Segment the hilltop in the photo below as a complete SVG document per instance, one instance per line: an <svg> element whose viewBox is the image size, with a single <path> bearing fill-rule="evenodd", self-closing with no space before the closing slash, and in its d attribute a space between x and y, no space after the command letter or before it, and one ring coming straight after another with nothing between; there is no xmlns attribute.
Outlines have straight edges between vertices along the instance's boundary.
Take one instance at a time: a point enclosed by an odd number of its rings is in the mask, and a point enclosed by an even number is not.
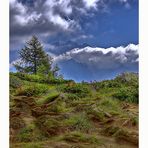
<svg viewBox="0 0 148 148"><path fill-rule="evenodd" d="M62 78L49 78L48 76L20 73L10 73L10 142L11 148L73 148L121 148L138 148L138 104L139 100L138 89L138 74L134 73L124 73L119 75L114 79L110 80L106 80L99 82L95 81L90 83L86 82L77 83L72 80L65 80Z"/></svg>

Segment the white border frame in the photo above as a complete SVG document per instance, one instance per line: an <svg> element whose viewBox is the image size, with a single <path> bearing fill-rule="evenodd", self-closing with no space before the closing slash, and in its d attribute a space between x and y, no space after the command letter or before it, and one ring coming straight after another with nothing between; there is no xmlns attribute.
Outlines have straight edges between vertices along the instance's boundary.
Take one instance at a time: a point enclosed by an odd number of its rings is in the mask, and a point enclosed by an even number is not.
<svg viewBox="0 0 148 148"><path fill-rule="evenodd" d="M0 147L3 148L8 148L9 146L9 1L7 0L3 0L5 1L1 1L0 12L0 64L1 62L0 67Z"/></svg>

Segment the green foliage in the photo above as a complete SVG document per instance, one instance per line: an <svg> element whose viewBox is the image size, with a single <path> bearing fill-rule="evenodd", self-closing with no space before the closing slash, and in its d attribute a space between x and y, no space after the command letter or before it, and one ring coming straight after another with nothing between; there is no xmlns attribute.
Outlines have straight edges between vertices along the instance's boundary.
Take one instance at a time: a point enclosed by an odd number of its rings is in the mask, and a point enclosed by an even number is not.
<svg viewBox="0 0 148 148"><path fill-rule="evenodd" d="M112 80L106 80L99 82L95 82L91 85L97 90L99 90L103 88L116 88L121 87L122 84L116 81Z"/></svg>
<svg viewBox="0 0 148 148"><path fill-rule="evenodd" d="M22 73L18 72L19 73L15 73L16 76L23 80L30 81L30 82L34 82L45 83L47 81L48 84L48 80L46 76L45 75L41 75L29 74Z"/></svg>
<svg viewBox="0 0 148 148"><path fill-rule="evenodd" d="M79 100L80 98L77 94L73 94L69 93L67 95L66 93L66 97L69 99L67 100Z"/></svg>
<svg viewBox="0 0 148 148"><path fill-rule="evenodd" d="M38 140L42 141L44 138L43 134L42 136L41 134L36 128L35 124L31 123L33 124L30 124L27 126L21 129L17 136L17 140L20 142L25 142L40 141Z"/></svg>
<svg viewBox="0 0 148 148"><path fill-rule="evenodd" d="M40 42L36 36L32 36L31 40L27 42L26 43L25 47L19 51L19 55L21 60L22 61L15 64L14 65L18 71L22 72L29 73L37 74L38 70L44 74L48 74L49 70L51 69L52 59L52 58L47 55L43 49L43 47ZM42 68L41 69L41 70L38 69Z"/></svg>
<svg viewBox="0 0 148 148"><path fill-rule="evenodd" d="M88 87L84 85L80 84L76 84L74 83L70 85L69 84L64 86L62 86L64 87L60 89L65 93L69 94L68 97L68 98L73 100L74 99L82 98L87 96L90 95L90 91Z"/></svg>
<svg viewBox="0 0 148 148"><path fill-rule="evenodd" d="M61 101L57 101L57 102L53 104L46 109L46 112L50 112L48 113L52 112L53 113L54 111L55 114L64 113L68 112L69 110L70 109L66 108L66 103Z"/></svg>
<svg viewBox="0 0 148 148"><path fill-rule="evenodd" d="M33 84L29 86L20 87L22 88L17 89L16 95L21 96L21 95L24 96L22 95L30 97L31 96L40 96L46 93L47 93L48 89L47 85L41 84Z"/></svg>
<svg viewBox="0 0 148 148"><path fill-rule="evenodd" d="M113 93L113 97L114 97L122 101L126 101L132 103L138 103L139 102L139 98L138 89L131 87L122 87L124 88L119 88L117 92L114 94Z"/></svg>
<svg viewBox="0 0 148 148"><path fill-rule="evenodd" d="M14 88L18 88L22 86L23 85L21 80L17 77L11 74L10 75L10 80L9 78L10 87Z"/></svg>
<svg viewBox="0 0 148 148"><path fill-rule="evenodd" d="M52 74L50 72L49 75L37 74L27 74L18 72L14 74L16 76L22 80L24 80L32 82L44 83L49 84L61 84L70 82L70 80L65 80L61 78L54 78Z"/></svg>

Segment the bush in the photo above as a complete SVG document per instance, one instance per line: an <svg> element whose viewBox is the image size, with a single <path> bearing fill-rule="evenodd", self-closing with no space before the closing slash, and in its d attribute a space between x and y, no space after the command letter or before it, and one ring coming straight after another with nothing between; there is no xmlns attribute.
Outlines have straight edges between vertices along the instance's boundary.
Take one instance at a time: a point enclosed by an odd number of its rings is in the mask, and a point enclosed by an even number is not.
<svg viewBox="0 0 148 148"><path fill-rule="evenodd" d="M51 76L50 77L47 75L35 74L37 75L33 74L18 73L20 72L14 74L16 75L16 76L23 80L29 81L32 82L44 83L51 84L61 84L70 82L72 80L66 80L59 78L55 78Z"/></svg>
<svg viewBox="0 0 148 148"><path fill-rule="evenodd" d="M33 84L30 86L25 86L19 89L17 89L16 95L21 96L19 95L29 96L27 97L34 96L39 96L47 92L48 91L48 87L46 85L40 84Z"/></svg>
<svg viewBox="0 0 148 148"><path fill-rule="evenodd" d="M45 75L41 75L29 74L21 73L17 72L19 73L15 73L16 76L23 80L29 81L32 82L38 82L42 83L47 81L47 77Z"/></svg>
<svg viewBox="0 0 148 148"><path fill-rule="evenodd" d="M126 88L128 87L126 87L122 87L124 88L120 88L114 95L113 93L113 97L114 97L122 101L126 101L132 103L137 103L138 105L139 101L139 94L138 89L131 87Z"/></svg>
<svg viewBox="0 0 148 148"><path fill-rule="evenodd" d="M75 84L69 85L69 84L65 86L62 87L64 88L61 88L64 93L66 93L71 94L67 97L74 99L77 99L77 97L80 98L86 97L86 96L90 95L90 91L87 86L81 84L77 84L73 83Z"/></svg>
<svg viewBox="0 0 148 148"><path fill-rule="evenodd" d="M75 94L66 94L66 96L68 99L69 100L79 100L80 98Z"/></svg>
<svg viewBox="0 0 148 148"><path fill-rule="evenodd" d="M118 88L116 87L121 87L121 83L118 82L114 80L106 80L99 82L95 82L91 84L96 90L98 90L102 88L116 88L114 87Z"/></svg>

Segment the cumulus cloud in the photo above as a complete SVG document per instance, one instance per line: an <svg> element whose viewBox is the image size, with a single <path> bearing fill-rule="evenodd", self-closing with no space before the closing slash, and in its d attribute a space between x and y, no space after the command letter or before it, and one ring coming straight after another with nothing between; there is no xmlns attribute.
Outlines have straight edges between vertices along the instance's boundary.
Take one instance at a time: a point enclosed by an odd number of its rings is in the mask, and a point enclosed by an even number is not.
<svg viewBox="0 0 148 148"><path fill-rule="evenodd" d="M114 47L106 48L92 47L78 48L72 49L72 50L60 55L56 57L54 57L54 61L58 63L62 62L63 61L74 60L75 62L83 64L96 69L116 69L122 67L127 67L133 64L137 64L138 60L138 45L130 44L129 45L125 47L121 46L116 48Z"/></svg>

